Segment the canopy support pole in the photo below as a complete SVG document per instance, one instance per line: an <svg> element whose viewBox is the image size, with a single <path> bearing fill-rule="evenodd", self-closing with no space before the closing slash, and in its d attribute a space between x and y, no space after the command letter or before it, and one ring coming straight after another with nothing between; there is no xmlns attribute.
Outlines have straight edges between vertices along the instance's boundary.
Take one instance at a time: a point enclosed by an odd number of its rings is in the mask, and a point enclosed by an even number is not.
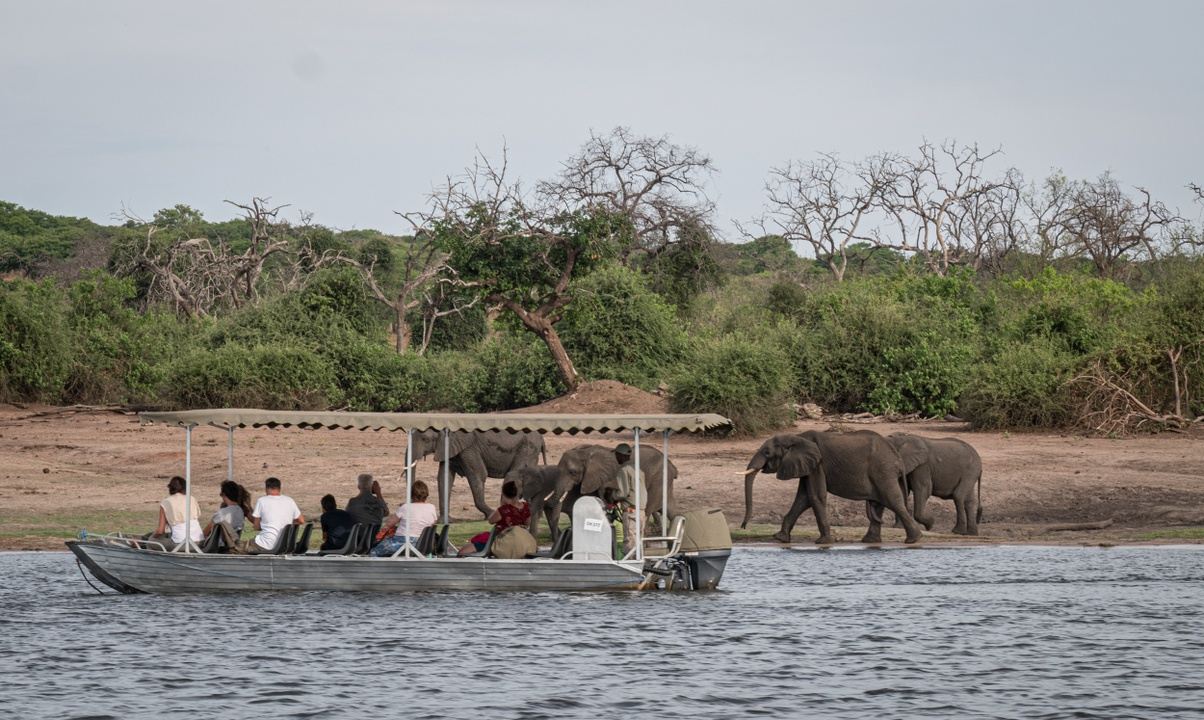
<svg viewBox="0 0 1204 720"><path fill-rule="evenodd" d="M634 529L635 541L635 560L643 561L642 526L642 497L644 490L640 475L641 471L640 460L640 443L641 429L637 427L633 430L634 440L633 452L634 474L634 491L636 496Z"/></svg>
<svg viewBox="0 0 1204 720"><path fill-rule="evenodd" d="M227 480L233 482L234 480L234 432L235 428L231 426L227 428L228 438L228 442L227 449L228 453L227 472Z"/></svg>
<svg viewBox="0 0 1204 720"><path fill-rule="evenodd" d="M185 474L186 496L184 540L182 544L183 552L189 552L194 548L191 539L191 528L192 524L191 517L192 496L191 491L191 441L193 425L189 424L185 428L186 442Z"/></svg>
<svg viewBox="0 0 1204 720"><path fill-rule="evenodd" d="M668 508L669 488L669 442L670 430L663 430L663 437L662 460L662 493L661 498L662 502L661 515L661 535L666 537L669 533L669 512Z"/></svg>
<svg viewBox="0 0 1204 720"><path fill-rule="evenodd" d="M406 511L405 515L406 523L406 530L403 539L404 555L408 557L412 556L412 549L408 539L412 530L412 500L413 446L413 429L406 429L407 441L405 459L406 467L405 471L406 487L405 495Z"/></svg>
<svg viewBox="0 0 1204 720"><path fill-rule="evenodd" d="M445 427L442 431L443 455L444 460L440 464L441 477L440 480L440 503L442 511L442 524L447 525L449 522L449 507L450 497L449 474L450 431ZM443 550L441 547L439 551L441 554Z"/></svg>

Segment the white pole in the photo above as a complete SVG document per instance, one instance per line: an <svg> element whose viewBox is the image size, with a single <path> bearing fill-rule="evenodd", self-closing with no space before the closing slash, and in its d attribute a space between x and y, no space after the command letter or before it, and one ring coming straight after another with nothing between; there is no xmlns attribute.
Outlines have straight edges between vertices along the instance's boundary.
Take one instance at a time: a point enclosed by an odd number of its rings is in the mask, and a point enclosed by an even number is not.
<svg viewBox="0 0 1204 720"><path fill-rule="evenodd" d="M412 445L413 433L413 429L407 429L407 445L405 458L406 466L405 474L406 476L406 490L405 494L406 510L406 531L403 537L404 545L404 553L407 557L411 555L411 550L408 539L412 531L412 481L413 461L412 457L413 449Z"/></svg>
<svg viewBox="0 0 1204 720"><path fill-rule="evenodd" d="M193 425L186 425L186 455L185 478L186 487L185 530L183 544L184 552L189 552L192 546L191 537L191 437ZM170 532L170 526L167 531Z"/></svg>
<svg viewBox="0 0 1204 720"><path fill-rule="evenodd" d="M635 544L636 552L635 559L638 561L642 560L642 501L643 485L640 480L640 440L641 430L637 426L634 430L634 443L633 458L635 474L634 489L636 497L635 508Z"/></svg>
<svg viewBox="0 0 1204 720"><path fill-rule="evenodd" d="M228 427L228 456L227 479L232 482L234 481L234 427Z"/></svg>
<svg viewBox="0 0 1204 720"><path fill-rule="evenodd" d="M450 493L448 473L449 473L449 449L450 435L449 430L445 428L442 432L443 450L443 454L444 462L440 463L441 473L441 486L440 491L442 514L442 523L446 526L449 522L449 511Z"/></svg>
<svg viewBox="0 0 1204 720"><path fill-rule="evenodd" d="M661 536L667 536L669 531L669 526L668 522L669 518L668 504L669 486L668 471L669 473L669 442L670 430L663 430L663 443L662 454L663 458L662 467L662 501L661 524Z"/></svg>

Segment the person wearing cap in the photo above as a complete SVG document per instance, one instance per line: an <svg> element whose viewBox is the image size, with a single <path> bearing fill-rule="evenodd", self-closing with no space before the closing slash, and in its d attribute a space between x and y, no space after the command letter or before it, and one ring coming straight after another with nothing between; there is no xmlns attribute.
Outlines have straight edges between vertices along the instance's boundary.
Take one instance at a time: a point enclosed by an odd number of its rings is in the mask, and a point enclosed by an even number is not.
<svg viewBox="0 0 1204 720"><path fill-rule="evenodd" d="M617 504L620 510L620 519L623 530L623 544L624 554L629 553L635 546L635 509L638 491L640 508L646 508L647 500L644 474L633 462L631 446L623 442L615 448L614 455L619 466L614 477L614 488L610 499Z"/></svg>
<svg viewBox="0 0 1204 720"><path fill-rule="evenodd" d="M380 525L383 518L389 514L389 506L378 493L380 487L374 480L372 475L367 473L361 473L357 479L359 494L349 500L346 506L346 512L351 514L354 521L366 525Z"/></svg>

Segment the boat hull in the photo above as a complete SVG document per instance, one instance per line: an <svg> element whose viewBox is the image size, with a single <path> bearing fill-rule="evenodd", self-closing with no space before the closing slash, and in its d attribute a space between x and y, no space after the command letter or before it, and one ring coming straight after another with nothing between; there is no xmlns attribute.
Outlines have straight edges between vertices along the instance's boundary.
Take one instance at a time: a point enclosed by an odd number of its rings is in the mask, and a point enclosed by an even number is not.
<svg viewBox="0 0 1204 720"><path fill-rule="evenodd" d="M176 553L134 548L106 542L70 541L66 544L97 579L118 591L175 594L263 591L332 591L399 592L458 590L473 591L602 591L639 589L644 578L638 563L536 559L509 560L474 558L375 558L359 556L294 556Z"/></svg>

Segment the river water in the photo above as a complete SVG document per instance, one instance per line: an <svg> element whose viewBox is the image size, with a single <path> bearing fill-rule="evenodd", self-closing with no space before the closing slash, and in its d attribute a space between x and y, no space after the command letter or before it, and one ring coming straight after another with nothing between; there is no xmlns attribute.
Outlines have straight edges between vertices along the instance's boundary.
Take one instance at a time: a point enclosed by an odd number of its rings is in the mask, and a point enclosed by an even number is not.
<svg viewBox="0 0 1204 720"><path fill-rule="evenodd" d="M1204 717L1204 547L995 547L893 550L737 548L718 592L686 594L258 594L186 597L97 595L81 578L70 554L0 552L0 707L7 718L345 717L360 718L623 718L649 714L697 719L744 717L1171 718Z"/></svg>

